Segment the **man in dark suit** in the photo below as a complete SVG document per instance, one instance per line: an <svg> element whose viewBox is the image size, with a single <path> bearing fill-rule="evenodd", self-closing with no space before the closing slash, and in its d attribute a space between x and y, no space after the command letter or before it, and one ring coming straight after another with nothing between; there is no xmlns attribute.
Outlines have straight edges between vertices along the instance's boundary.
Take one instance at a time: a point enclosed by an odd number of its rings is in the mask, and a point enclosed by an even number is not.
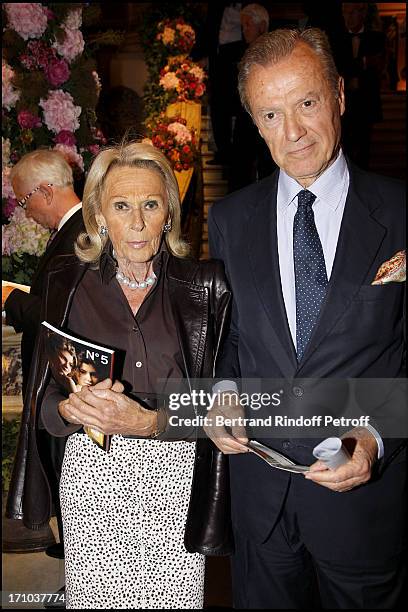
<svg viewBox="0 0 408 612"><path fill-rule="evenodd" d="M23 397L25 393L35 340L41 321L41 296L48 266L56 256L74 253L75 240L84 227L80 200L74 191L72 169L59 152L50 150L40 149L31 152L22 157L12 169L10 178L18 203L26 210L26 215L52 231L52 237L40 261L31 285L30 294L15 288L2 295L7 324L13 326L16 332L23 332L21 346L23 381ZM62 528L59 508L58 485L65 445L65 438L52 438L43 429L42 451L47 456L60 535L62 543ZM59 556L64 553L57 547L55 554ZM22 423L26 420L23 414Z"/></svg>
<svg viewBox="0 0 408 612"><path fill-rule="evenodd" d="M406 448L387 420L387 410L394 407L394 398L387 404L372 379L391 379L391 393L400 388L404 350L403 329L403 283L371 286L380 265L405 247L404 190L400 182L361 171L344 157L340 147L341 117L345 108L343 79L339 77L324 33L316 28L304 31L276 30L257 40L247 51L241 64L239 83L241 99L266 142L278 169L273 175L214 204L209 217L210 254L224 262L234 297L230 335L219 356L216 376L224 379L214 388L220 392L235 389L230 379L263 379L278 379L283 391L281 413L301 416L333 412L340 415L347 406L358 405L363 413L377 407L377 419L366 426L346 427L342 436L351 456L348 462L332 471L311 455L317 440L327 436L297 429L296 435L265 428L261 433L266 443L298 463L313 466L306 476L276 470L248 451L248 434L240 423L230 429L206 427L207 433L222 451L230 454L232 514L236 550L232 560L234 606L238 608L309 609L316 604L328 609L394 608L401 594L404 579ZM236 399L215 405L209 415L233 417L244 412ZM316 396L315 385L335 392Z"/></svg>
<svg viewBox="0 0 408 612"><path fill-rule="evenodd" d="M385 66L385 36L383 32L370 29L367 21L368 3L342 3L342 10L344 22L344 30L332 38L332 46L337 68L345 83L346 110L343 119L343 146L344 150L356 164L365 169L369 169L370 148L371 138L374 124L382 120L381 83L382 74Z"/></svg>

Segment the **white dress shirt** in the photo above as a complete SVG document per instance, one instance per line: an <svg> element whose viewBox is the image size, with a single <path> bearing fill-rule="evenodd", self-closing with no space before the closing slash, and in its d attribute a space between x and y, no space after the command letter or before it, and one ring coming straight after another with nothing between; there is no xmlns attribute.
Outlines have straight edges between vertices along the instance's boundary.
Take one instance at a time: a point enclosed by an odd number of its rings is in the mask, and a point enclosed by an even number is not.
<svg viewBox="0 0 408 612"><path fill-rule="evenodd" d="M329 168L308 188L316 197L313 208L316 226L322 245L328 280L330 280L345 203L349 185L349 173L344 156L341 151L337 158ZM296 348L296 312L295 279L293 251L293 224L295 215L297 211L297 195L303 188L296 180L288 176L284 171L280 169L277 197L277 232L279 263L282 291L289 326L293 342Z"/></svg>
<svg viewBox="0 0 408 612"><path fill-rule="evenodd" d="M57 230L57 231L61 231L60 230L63 226L78 210L82 208L82 201L77 204L69 209L61 219L58 225Z"/></svg>

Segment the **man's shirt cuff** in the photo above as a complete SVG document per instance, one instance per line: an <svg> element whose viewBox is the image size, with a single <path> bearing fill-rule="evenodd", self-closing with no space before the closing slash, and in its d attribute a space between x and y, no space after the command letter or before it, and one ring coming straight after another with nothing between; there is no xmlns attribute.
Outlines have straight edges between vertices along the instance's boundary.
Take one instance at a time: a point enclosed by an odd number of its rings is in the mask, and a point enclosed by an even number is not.
<svg viewBox="0 0 408 612"><path fill-rule="evenodd" d="M369 424L364 426L375 438L377 442L378 447L378 451L377 458L378 460L382 458L384 455L384 445L381 437L377 430Z"/></svg>
<svg viewBox="0 0 408 612"><path fill-rule="evenodd" d="M229 380L223 380L214 384L212 388L213 393L215 394L229 391L230 392L234 392L239 393L237 384L233 381Z"/></svg>

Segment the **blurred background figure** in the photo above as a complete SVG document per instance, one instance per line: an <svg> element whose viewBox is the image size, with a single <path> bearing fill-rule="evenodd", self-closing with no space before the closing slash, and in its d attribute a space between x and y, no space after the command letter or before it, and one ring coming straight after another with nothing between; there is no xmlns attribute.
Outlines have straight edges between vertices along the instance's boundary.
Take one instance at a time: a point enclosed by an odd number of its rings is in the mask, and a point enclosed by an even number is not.
<svg viewBox="0 0 408 612"><path fill-rule="evenodd" d="M266 8L259 4L255 3L251 3L242 8L240 15L243 36L246 44L249 45L261 35L267 32L269 28L269 14Z"/></svg>
<svg viewBox="0 0 408 612"><path fill-rule="evenodd" d="M214 141L217 149L213 160L207 161L210 165L214 164L229 165L231 160L232 124L240 106L237 88L237 65L244 51L241 28L240 13L243 3L216 2L218 3L209 3L206 24L199 36L199 40L193 53L193 58L201 63L208 62L210 112Z"/></svg>
<svg viewBox="0 0 408 612"><path fill-rule="evenodd" d="M371 137L374 124L382 120L381 87L381 80L385 65L385 34L379 30L380 26L374 10L369 10L372 3L342 3L342 11L344 22L344 31L334 50L338 69L345 81L346 109L343 119L343 146L344 150L356 164L365 169L369 167L369 156Z"/></svg>
<svg viewBox="0 0 408 612"><path fill-rule="evenodd" d="M233 132L232 153L232 161L228 179L228 186L230 192L245 186L270 174L276 168L265 143L254 124L250 115L240 106L237 111ZM269 13L265 7L256 3L251 3L242 8L240 16L244 40L246 48L260 36L269 31Z"/></svg>

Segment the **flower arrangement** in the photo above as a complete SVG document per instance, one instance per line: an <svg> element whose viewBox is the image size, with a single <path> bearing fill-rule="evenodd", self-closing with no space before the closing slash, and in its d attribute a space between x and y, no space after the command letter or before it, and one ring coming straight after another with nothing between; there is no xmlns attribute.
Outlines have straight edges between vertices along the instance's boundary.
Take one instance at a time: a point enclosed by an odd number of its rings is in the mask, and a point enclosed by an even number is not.
<svg viewBox="0 0 408 612"><path fill-rule="evenodd" d="M168 18L158 23L157 28L156 40L160 41L167 49L167 53L173 55L188 55L190 52L195 42L195 31L190 25L186 23L182 17L171 19Z"/></svg>
<svg viewBox="0 0 408 612"><path fill-rule="evenodd" d="M39 147L46 147L59 150L73 168L75 178L80 178L83 172L87 170L94 156L106 141L97 126L95 110L101 86L91 51L98 46L98 39L86 46L81 29L83 16L96 21L97 17L90 3L3 3L3 53L2 66L3 88L2 114L3 136L3 160L2 177L3 191L2 222L7 224L3 241L3 274L14 281L18 272L19 282L29 283L32 272L36 266L36 259L44 250L48 234L33 221L25 219L23 211L16 208L16 202L9 178L10 169L24 154ZM109 36L102 44L110 44Z"/></svg>
<svg viewBox="0 0 408 612"><path fill-rule="evenodd" d="M202 97L206 89L204 82L206 76L204 70L199 66L187 58L174 57L169 59L168 63L160 72L160 78L159 82L162 88L171 94L170 102L177 101L186 101L190 100L195 101Z"/></svg>
<svg viewBox="0 0 408 612"><path fill-rule="evenodd" d="M188 170L194 165L198 152L195 131L187 128L187 123L185 119L178 116L168 117L161 115L156 122L152 122L147 125L147 132L153 145L162 151L170 161L174 170L177 171Z"/></svg>
<svg viewBox="0 0 408 612"><path fill-rule="evenodd" d="M191 12L191 7L179 2L170 5L159 5L146 13L143 26L140 30L140 36L149 73L149 77L145 85L143 98L145 115L145 124L159 116L171 103L178 101L200 101L205 91L205 72L187 56L190 52L195 42L196 37L194 25L200 23L200 18Z"/></svg>

